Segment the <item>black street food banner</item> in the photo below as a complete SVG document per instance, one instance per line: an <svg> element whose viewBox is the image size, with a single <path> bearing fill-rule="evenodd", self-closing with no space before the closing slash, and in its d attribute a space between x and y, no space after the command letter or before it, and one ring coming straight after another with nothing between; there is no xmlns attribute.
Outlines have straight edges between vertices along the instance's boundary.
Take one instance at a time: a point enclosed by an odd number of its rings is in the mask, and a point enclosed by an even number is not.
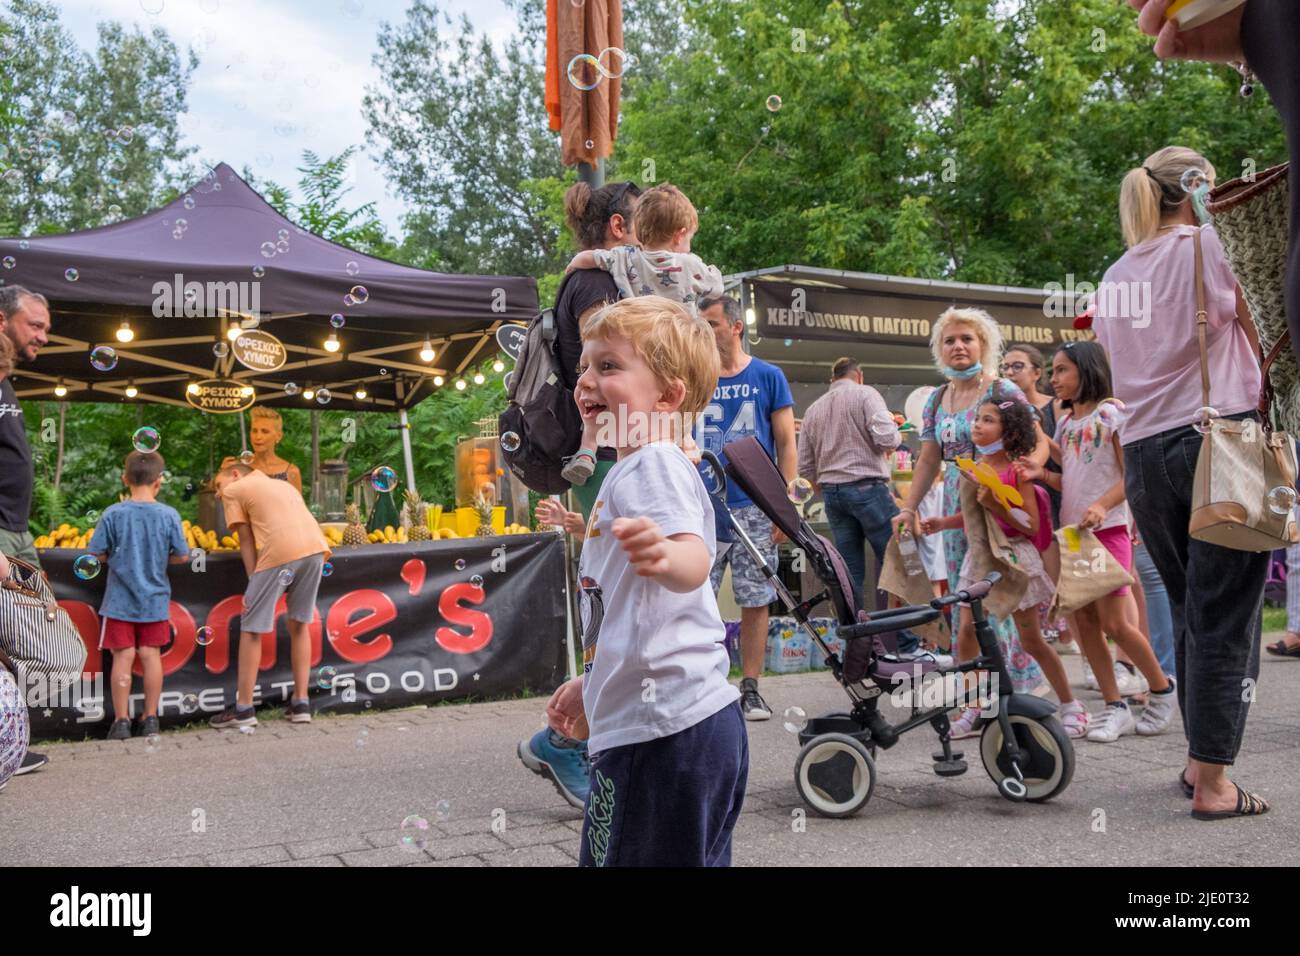
<svg viewBox="0 0 1300 956"><path fill-rule="evenodd" d="M311 625L311 700L317 711L349 712L467 698L553 690L567 676L563 540L553 532L337 549L332 556L330 573L320 581L316 615ZM170 568L172 641L163 649L164 686L159 714L164 727L206 719L234 701L242 597L247 581L239 554L196 552L192 563ZM105 733L111 720L111 652L99 651L100 607L108 569L89 580L78 579L72 566L80 550L43 550L41 559L61 606L69 613L89 651L82 680L61 691L53 706L31 710L33 738L75 738ZM256 703L286 704L293 688L284 597L277 607L276 633L263 635ZM141 668L137 660L132 688L132 714L139 716L142 701Z"/></svg>
<svg viewBox="0 0 1300 956"><path fill-rule="evenodd" d="M1043 304L1025 304L909 294L882 294L780 282L752 282L757 334L776 339L806 339L868 344L914 345L928 347L934 320L950 306L984 308L1001 325L1004 341L1053 346L1064 342L1096 338L1091 331L1073 329L1074 311L1058 307L1061 300L1044 292Z"/></svg>

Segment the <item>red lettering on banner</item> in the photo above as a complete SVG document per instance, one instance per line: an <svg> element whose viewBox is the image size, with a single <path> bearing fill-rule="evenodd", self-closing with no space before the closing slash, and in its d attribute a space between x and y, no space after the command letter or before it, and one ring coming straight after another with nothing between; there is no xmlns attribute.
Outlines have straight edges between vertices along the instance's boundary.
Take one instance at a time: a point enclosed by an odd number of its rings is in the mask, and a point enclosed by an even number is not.
<svg viewBox="0 0 1300 956"><path fill-rule="evenodd" d="M377 660L387 655L393 646L393 639L386 633L380 633L368 642L360 642L359 637L396 619L397 611L393 601L383 592L371 588L347 593L334 603L328 612L326 620L330 643L336 652L345 660L352 663L364 663ZM353 614L364 612L362 616L353 620Z"/></svg>
<svg viewBox="0 0 1300 956"><path fill-rule="evenodd" d="M223 673L228 669L230 661L230 630L233 619L241 613L243 602L243 595L235 595L222 600L213 607L207 616L206 623L214 631L212 642L206 646L204 658L206 670L211 673Z"/></svg>
<svg viewBox="0 0 1300 956"><path fill-rule="evenodd" d="M85 602L77 601L60 601L59 606L66 611L76 627L87 652L83 673L91 675L102 671L102 653L99 648L100 626L100 619L95 609Z"/></svg>
<svg viewBox="0 0 1300 956"><path fill-rule="evenodd" d="M476 604L482 603L485 595L482 588L466 583L457 583L445 589L439 598L439 610L443 618L450 623L471 627L468 636L448 627L439 627L435 633L435 641L448 652L467 654L482 650L491 640L494 631L491 619L487 613L462 606L459 602L463 600Z"/></svg>
<svg viewBox="0 0 1300 956"><path fill-rule="evenodd" d="M420 559L410 559L403 564L400 574L401 579L408 584L408 594L413 595L419 594L424 584L426 575L426 564Z"/></svg>

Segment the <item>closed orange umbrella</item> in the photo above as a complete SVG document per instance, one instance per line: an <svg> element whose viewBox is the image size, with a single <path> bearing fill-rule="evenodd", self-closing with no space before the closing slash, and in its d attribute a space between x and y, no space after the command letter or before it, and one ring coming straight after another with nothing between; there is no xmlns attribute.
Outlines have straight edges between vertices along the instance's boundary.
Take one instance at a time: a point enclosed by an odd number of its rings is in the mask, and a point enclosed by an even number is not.
<svg viewBox="0 0 1300 956"><path fill-rule="evenodd" d="M583 163L593 166L600 160L611 155L617 132L617 120L624 57L621 0L547 0L547 64L545 88L545 103L551 128L561 132L562 162L571 166ZM596 66L597 60L609 72L620 74L612 78ZM575 64L574 57L583 57ZM618 53L604 53L612 49Z"/></svg>

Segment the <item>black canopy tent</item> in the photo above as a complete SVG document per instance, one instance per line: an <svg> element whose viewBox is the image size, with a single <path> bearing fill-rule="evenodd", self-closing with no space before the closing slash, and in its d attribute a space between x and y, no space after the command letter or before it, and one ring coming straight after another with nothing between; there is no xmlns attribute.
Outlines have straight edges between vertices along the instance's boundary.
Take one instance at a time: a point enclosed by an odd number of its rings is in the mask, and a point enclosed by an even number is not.
<svg viewBox="0 0 1300 956"><path fill-rule="evenodd" d="M19 399L57 398L72 401L124 401L130 386L138 392L131 400L184 406L192 382L230 378L253 390L252 401L263 406L397 411L405 423L405 411L439 387L453 387L457 377L495 351L494 332L503 323L528 321L537 310L537 285L532 277L450 275L426 271L357 252L306 231L282 217L226 164L220 164L175 201L137 218L72 234L0 240L0 282L24 286L49 298L52 320L50 342L34 363L21 365L13 378ZM286 363L274 372L253 371L236 362L226 336L231 327L263 329L284 343ZM116 366L107 372L94 368L89 353L101 344L116 349ZM331 393L328 406L306 396L325 387ZM420 359L427 340L436 352L431 362ZM334 329L329 317L342 314L344 325ZM403 428L410 477L409 435ZM332 334L337 340L337 352L326 347Z"/></svg>

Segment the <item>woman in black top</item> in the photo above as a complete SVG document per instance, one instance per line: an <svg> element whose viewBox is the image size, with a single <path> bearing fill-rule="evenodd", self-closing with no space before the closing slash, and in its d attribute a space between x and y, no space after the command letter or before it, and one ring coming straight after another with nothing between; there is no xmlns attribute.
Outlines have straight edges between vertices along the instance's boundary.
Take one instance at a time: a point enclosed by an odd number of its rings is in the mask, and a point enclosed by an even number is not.
<svg viewBox="0 0 1300 956"><path fill-rule="evenodd" d="M594 190L586 183L577 183L565 193L566 221L576 240L579 250L608 249L621 245L636 244L632 219L639 188L630 181L602 186ZM558 332L557 351L566 387L572 391L576 386L582 346L580 335L582 322L605 305L619 300L619 291L609 273L599 269L586 269L569 272L561 282L554 307ZM573 488L584 515L589 511L604 475L618 457L612 448L597 449L596 473L584 484Z"/></svg>

